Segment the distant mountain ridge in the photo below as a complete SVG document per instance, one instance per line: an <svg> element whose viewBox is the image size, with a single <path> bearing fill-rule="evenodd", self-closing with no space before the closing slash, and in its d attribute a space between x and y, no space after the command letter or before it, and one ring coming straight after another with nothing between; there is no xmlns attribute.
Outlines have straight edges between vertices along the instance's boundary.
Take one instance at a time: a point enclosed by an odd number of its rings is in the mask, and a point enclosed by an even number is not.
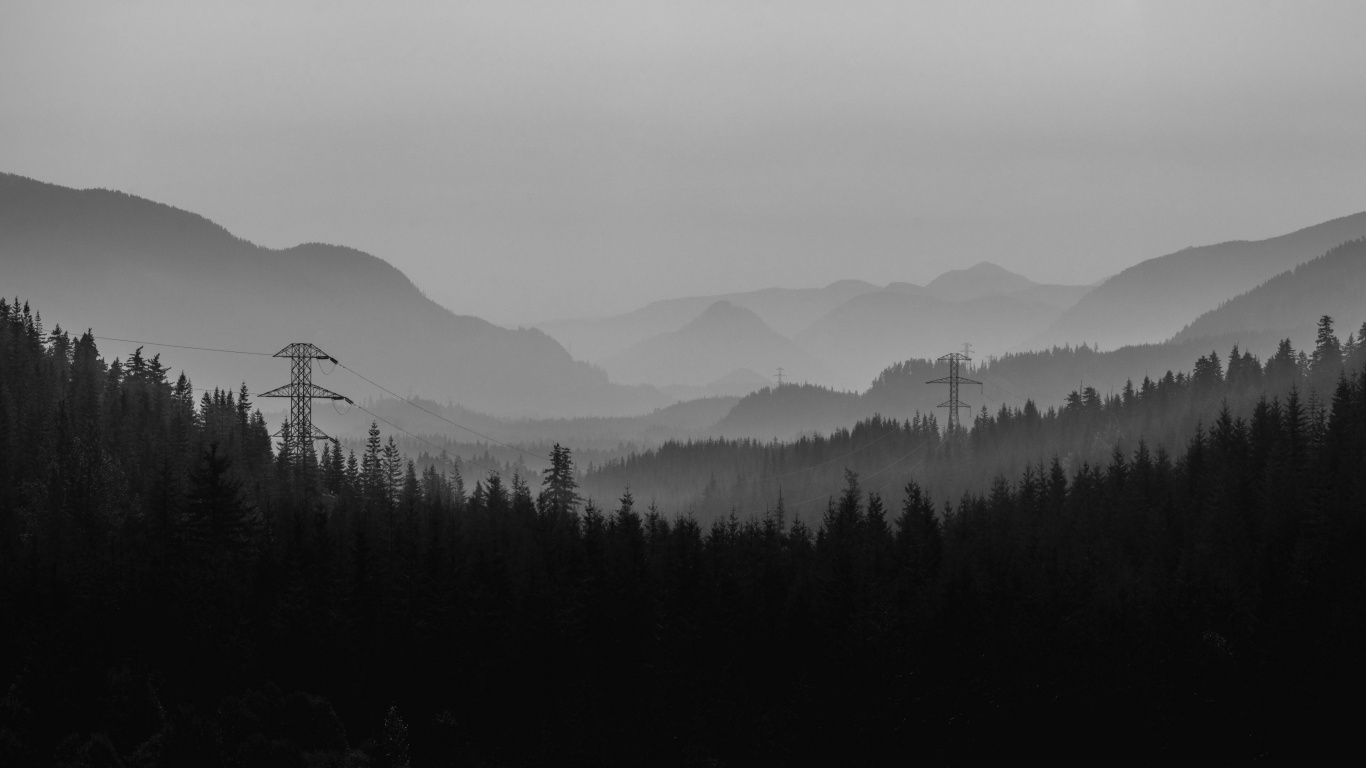
<svg viewBox="0 0 1366 768"><path fill-rule="evenodd" d="M831 375L813 381L838 387L862 388L891 361L956 348L964 341L973 341L985 352L1002 352L1038 332L1092 288L1088 286L1042 285L987 261L969 268L946 272L925 286L897 281L882 287L858 280L837 281L823 288L801 289L776 288L718 296L678 298L654 302L632 312L612 317L557 321L537 325L566 345L578 357L600 363L624 382L638 380L639 374L618 367L628 347L634 348L683 327L720 300L749 310L776 332L791 339ZM708 373L717 370L714 364L702 362ZM696 353L705 357L709 350L700 347Z"/></svg>
<svg viewBox="0 0 1366 768"><path fill-rule="evenodd" d="M1093 342L1107 348L1160 341L1172 337L1202 314L1226 300L1250 290L1278 274L1321 255L1340 244L1366 235L1366 211L1307 227L1288 234L1259 241L1230 241L1213 245L1190 248L1141 262L1103 282L1060 316L1048 329L1025 342L1024 348L1042 348L1058 344Z"/></svg>
<svg viewBox="0 0 1366 768"><path fill-rule="evenodd" d="M1366 239L1355 239L1342 244L1322 255L1281 274L1201 315L1174 336L1172 343L1183 343L1211 337L1226 337L1239 334L1284 337L1304 345L1314 338L1317 317L1326 314L1337 320L1343 338L1356 331L1366 319Z"/></svg>
<svg viewBox="0 0 1366 768"><path fill-rule="evenodd" d="M978 298L985 296L1007 294L1031 288L1038 284L1021 275L1012 272L992 263L983 261L965 269L951 270L940 275L925 286L926 292L943 300L954 301Z"/></svg>
<svg viewBox="0 0 1366 768"><path fill-rule="evenodd" d="M658 300L631 312L607 317L566 319L537 323L532 325L559 340L578 358L592 362L603 360L653 336L677 330L720 300L753 311L771 328L784 335L791 336L831 309L856 296L880 290L877 286L859 280L842 280L821 288L767 288L753 291Z"/></svg>
<svg viewBox="0 0 1366 768"><path fill-rule="evenodd" d="M672 384L698 386L713 382L740 369L774 370L781 365L793 380L812 379L826 380L833 374L821 363L799 348L784 336L769 327L752 311L723 300L714 303L680 329L651 337L603 361L603 366L615 380L629 383Z"/></svg>
<svg viewBox="0 0 1366 768"><path fill-rule="evenodd" d="M1046 326L1061 313L1056 307L1016 298L1016 293L950 301L933 296L883 291L859 296L830 312L796 337L795 342L842 374L834 383L841 387L862 389L888 365L896 361L922 357L934 358L961 349L964 341L971 341L977 353L1000 354L1016 346L1032 333Z"/></svg>
<svg viewBox="0 0 1366 768"><path fill-rule="evenodd" d="M405 275L381 259L351 248L313 243L280 250L258 247L202 216L116 191L71 189L10 174L0 174L0 291L32 302L51 318L61 318L75 330L93 327L108 335L195 346L272 352L294 341L310 341L390 388L458 402L486 413L517 416L643 413L672 401L654 389L613 385L602 370L572 359L560 344L539 330L508 330L472 316L457 315L425 297ZM189 371L197 386L234 386L245 380L254 392L288 381L288 367L279 359L178 350L174 360ZM328 387L352 393L373 393L372 387L344 373ZM132 346L105 341L101 350L127 350Z"/></svg>

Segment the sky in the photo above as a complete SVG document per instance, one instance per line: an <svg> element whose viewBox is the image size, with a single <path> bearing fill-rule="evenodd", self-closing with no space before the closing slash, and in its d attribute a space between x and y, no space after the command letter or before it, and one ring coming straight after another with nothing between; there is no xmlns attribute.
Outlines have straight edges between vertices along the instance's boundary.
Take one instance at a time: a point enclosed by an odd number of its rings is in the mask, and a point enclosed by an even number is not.
<svg viewBox="0 0 1366 768"><path fill-rule="evenodd" d="M69 2L5 0L0 5L0 170L69 186L119 189L202 214L242 237L273 248L317 240L362 248L400 267L430 296L457 312L508 324L622 312L659 298L857 279L925 283L943 271L988 260L1042 282L1091 283L1139 261L1191 245L1268 237L1366 209L1366 2L801 2L337 2Z"/></svg>

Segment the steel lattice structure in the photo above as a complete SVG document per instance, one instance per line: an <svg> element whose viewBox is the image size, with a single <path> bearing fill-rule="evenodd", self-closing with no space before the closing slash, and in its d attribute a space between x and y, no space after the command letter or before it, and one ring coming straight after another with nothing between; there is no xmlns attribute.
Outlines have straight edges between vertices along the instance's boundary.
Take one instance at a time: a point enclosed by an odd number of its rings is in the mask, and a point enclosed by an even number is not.
<svg viewBox="0 0 1366 768"><path fill-rule="evenodd" d="M949 362L950 376L926 382L928 384L940 384L947 383L949 387L949 400L937 406L949 409L947 432L951 434L959 430L959 409L972 407L959 401L959 383L981 384L981 382L963 377L959 374L960 363L968 362L972 359L966 354L954 352L937 358L939 362Z"/></svg>
<svg viewBox="0 0 1366 768"><path fill-rule="evenodd" d="M351 399L311 383L313 360L328 360L337 365L337 360L310 343L291 343L273 356L288 358L292 361L292 380L290 384L262 393L257 397L288 397L290 401L290 417L279 433L283 437L284 451L291 462L296 463L303 461L314 439L333 439L312 424L312 399L343 400L351 404Z"/></svg>

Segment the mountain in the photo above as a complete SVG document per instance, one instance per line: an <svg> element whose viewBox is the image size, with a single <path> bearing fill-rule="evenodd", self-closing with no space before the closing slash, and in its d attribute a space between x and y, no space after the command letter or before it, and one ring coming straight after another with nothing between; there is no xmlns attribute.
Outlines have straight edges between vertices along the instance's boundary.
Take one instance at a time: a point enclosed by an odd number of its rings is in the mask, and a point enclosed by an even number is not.
<svg viewBox="0 0 1366 768"><path fill-rule="evenodd" d="M1025 277L1007 270L997 265L984 261L968 268L945 272L925 286L926 292L944 300L957 301L1011 293L1033 287L1037 284Z"/></svg>
<svg viewBox="0 0 1366 768"><path fill-rule="evenodd" d="M1060 316L1046 331L1030 339L1025 345L1036 349L1064 343L1094 342L1106 348L1158 341L1172 337L1207 310L1347 241L1366 236L1366 211L1303 229L1288 234L1260 241L1233 241L1202 247L1195 247L1142 262L1103 282Z"/></svg>
<svg viewBox="0 0 1366 768"><path fill-rule="evenodd" d="M1044 304L1064 311L1075 303L1094 286L1044 285L984 261L970 268L945 272L926 286L894 281L883 288L861 280L840 280L821 288L770 288L752 291L659 300L634 311L610 317L576 318L540 322L532 325L560 341L578 358L597 363L648 338L677 329L719 300L749 309L773 329L791 338L809 328L826 314L861 296L883 292L958 301L1006 294L1025 302Z"/></svg>
<svg viewBox="0 0 1366 768"><path fill-rule="evenodd" d="M840 373L836 385L862 389L890 363L915 357L935 357L962 349L963 342L972 342L978 354L1004 353L1052 322L1061 312L1055 306L1019 299L1012 294L949 302L937 296L886 290L856 297L823 316L793 339L799 346Z"/></svg>
<svg viewBox="0 0 1366 768"><path fill-rule="evenodd" d="M1291 338L1297 345L1308 346L1314 338L1317 318L1325 313L1336 319L1341 336L1356 332L1366 318L1366 240L1358 239L1342 244L1322 255L1281 274L1201 315L1175 335L1171 341L1179 343L1212 337L1228 337L1240 334Z"/></svg>
<svg viewBox="0 0 1366 768"><path fill-rule="evenodd" d="M1036 284L1004 295L1023 301L1048 305L1062 311L1068 310L1095 287L1091 285Z"/></svg>
<svg viewBox="0 0 1366 768"><path fill-rule="evenodd" d="M613 385L602 370L574 360L558 342L538 330L501 328L476 317L455 314L425 297L407 277L383 260L351 248L314 243L278 250L256 246L201 216L117 191L73 189L0 173L0 291L31 302L49 318L60 318L77 332L91 326L108 336L194 346L273 353L292 341L312 341L350 367L396 391L452 400L487 413L515 416L644 413L671 400L653 389ZM289 363L272 357L175 350L174 363L186 369L197 386L235 386L244 380L254 393L289 382ZM318 383L353 397L379 392L343 370ZM105 356L126 355L136 344L100 340ZM148 348L147 355L169 349Z"/></svg>
<svg viewBox="0 0 1366 768"><path fill-rule="evenodd" d="M665 385L657 387L660 391L681 401L685 401L699 398L742 397L772 384L771 377L765 376L749 368L741 368L733 371L720 378L703 385Z"/></svg>
<svg viewBox="0 0 1366 768"><path fill-rule="evenodd" d="M723 301L752 311L766 324L780 333L789 336L807 326L825 313L855 296L879 290L877 286L859 280L842 280L821 288L770 288L753 291L660 300L628 313L609 317L566 319L533 324L568 347L577 358L595 362L599 362L653 336L677 330L718 301Z"/></svg>
<svg viewBox="0 0 1366 768"><path fill-rule="evenodd" d="M704 385L739 369L775 370L780 366L785 369L785 375L795 381L806 379L827 380L832 376L830 371L784 336L768 326L753 311L726 301L718 301L709 306L697 317L678 330L654 336L604 360L602 364L615 380L634 383Z"/></svg>

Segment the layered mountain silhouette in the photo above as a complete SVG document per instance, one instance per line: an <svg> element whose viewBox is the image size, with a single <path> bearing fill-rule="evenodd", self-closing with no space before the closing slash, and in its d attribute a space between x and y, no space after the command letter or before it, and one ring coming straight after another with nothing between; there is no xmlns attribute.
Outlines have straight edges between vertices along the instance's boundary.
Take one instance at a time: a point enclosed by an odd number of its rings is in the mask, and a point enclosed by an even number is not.
<svg viewBox="0 0 1366 768"><path fill-rule="evenodd" d="M719 301L748 310L775 333L788 337L818 365L822 375L809 380L842 388L864 388L889 362L917 355L937 355L960 348L962 342L971 340L981 352L1003 352L1042 330L1089 290L1091 286L1043 285L986 261L969 268L944 273L925 286L894 281L883 288L858 280L839 281L823 288L803 289L775 288L715 297L687 297L654 302L638 310L615 317L560 321L539 326L559 339L577 355L600 363L622 381L658 381L664 370L656 367L648 377L623 361L647 359L645 350L675 338L671 336ZM691 347L692 363L702 371L686 371L692 378L713 373L734 361L724 345ZM783 341L773 336L769 343L783 345ZM746 362L745 366L764 370L762 366ZM660 359L676 353L671 347ZM743 394L729 389L724 394Z"/></svg>
<svg viewBox="0 0 1366 768"><path fill-rule="evenodd" d="M955 301L944 300L932 295L916 295L887 290L856 297L822 317L794 339L801 347L842 374L834 383L844 387L865 387L891 362L917 357L935 357L962 349L963 342L972 341L978 353L1000 353L1010 349L1055 319L1061 310L1047 304L1023 300L1009 294Z"/></svg>
<svg viewBox="0 0 1366 768"><path fill-rule="evenodd" d="M653 336L677 330L700 315L705 309L721 300L754 312L767 326L790 337L833 308L856 296L879 290L877 286L859 280L842 280L821 288L770 288L753 291L660 300L628 313L609 317L565 319L534 324L565 344L577 358L595 362L603 360Z"/></svg>
<svg viewBox="0 0 1366 768"><path fill-rule="evenodd" d="M698 398L741 397L770 385L773 377L763 375L749 368L740 368L704 385L665 385L657 387L660 391L681 401L686 401Z"/></svg>
<svg viewBox="0 0 1366 768"><path fill-rule="evenodd" d="M0 173L0 292L29 301L50 318L61 318L75 332L91 326L103 335L203 347L273 352L294 341L312 341L355 370L403 394L415 393L453 401L488 413L518 416L643 413L672 401L654 389L613 385L604 371L574 360L558 342L538 330L502 328L472 316L457 315L425 297L403 273L377 257L351 248L314 243L278 250L253 245L202 216L120 192L67 188ZM254 393L289 382L288 362L267 357L149 348L190 373L196 386L235 386L244 380ZM370 386L342 370L317 382L348 395L375 392ZM126 354L135 345L101 340L105 354Z"/></svg>
<svg viewBox="0 0 1366 768"><path fill-rule="evenodd" d="M826 367L769 326L752 311L727 301L717 301L680 329L651 337L601 362L615 381L631 383L705 385L740 369L776 370L780 365L793 380L811 379L825 381L834 375Z"/></svg>
<svg viewBox="0 0 1366 768"><path fill-rule="evenodd" d="M1201 315L1174 336L1172 342L1181 343L1209 338L1256 337L1288 338L1302 346L1308 345L1314 338L1317 318L1324 313L1336 319L1342 337L1355 332L1366 319L1366 239L1356 239L1338 246L1324 254L1281 274Z"/></svg>
<svg viewBox="0 0 1366 768"><path fill-rule="evenodd" d="M1171 338L1203 313L1281 273L1311 259L1348 240L1366 236L1366 213L1358 213L1269 239L1257 241L1231 241L1203 247L1195 247L1142 262L1103 282L1060 316L1046 331L1030 339L1025 346L1035 348L1087 341L1111 348Z"/></svg>
<svg viewBox="0 0 1366 768"><path fill-rule="evenodd" d="M925 286L926 292L943 300L956 301L1012 293L1033 287L1037 284L1025 277L988 262L983 261L969 268L948 271L940 275Z"/></svg>

